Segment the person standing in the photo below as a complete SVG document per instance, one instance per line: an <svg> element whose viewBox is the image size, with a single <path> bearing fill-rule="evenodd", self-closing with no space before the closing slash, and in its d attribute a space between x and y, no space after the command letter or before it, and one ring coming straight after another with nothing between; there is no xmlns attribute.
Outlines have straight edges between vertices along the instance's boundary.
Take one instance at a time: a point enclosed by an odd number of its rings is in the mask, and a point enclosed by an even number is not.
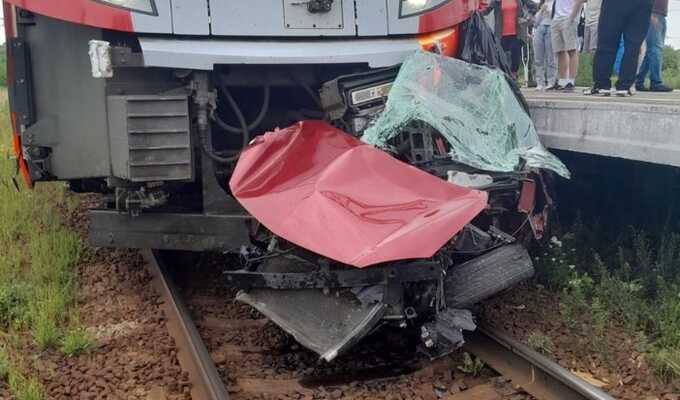
<svg viewBox="0 0 680 400"><path fill-rule="evenodd" d="M663 84L662 79L663 49L665 41L667 25L666 19L668 12L668 0L655 0L653 6L649 29L646 38L647 49L637 77L636 88L639 91L646 91L645 82L647 75L649 75L650 81L650 85L649 90L655 92L671 92L673 89Z"/></svg>
<svg viewBox="0 0 680 400"><path fill-rule="evenodd" d="M533 34L533 44L535 56L534 60L536 73L537 90L555 89L557 75L557 68L555 62L555 55L553 51L551 35L552 16L553 0L542 0L538 11L535 18L535 28Z"/></svg>
<svg viewBox="0 0 680 400"><path fill-rule="evenodd" d="M501 0L501 10L503 33L501 40L502 46L511 65L512 77L517 80L517 78L521 62L521 44L518 38L517 32L518 7L519 5L517 0Z"/></svg>
<svg viewBox="0 0 680 400"><path fill-rule="evenodd" d="M575 87L575 79L577 75L578 65L578 20L572 17L575 6L575 0L554 0L552 16L551 35L553 49L556 54L558 69L558 83L556 90L573 91Z"/></svg>
<svg viewBox="0 0 680 400"><path fill-rule="evenodd" d="M649 28L652 9L653 0L603 0L599 23L598 44L594 59L593 72L594 86L586 91L585 95L611 95L611 77L617 51L622 35L625 43L625 49L618 80L616 84L616 96L629 96L633 94L631 88L636 79L640 49Z"/></svg>
<svg viewBox="0 0 680 400"><path fill-rule="evenodd" d="M602 0L587 0L587 2L585 12L585 21L584 40L583 53L594 53L597 47L598 35L598 26L602 4ZM581 3L586 2L586 0L576 0Z"/></svg>

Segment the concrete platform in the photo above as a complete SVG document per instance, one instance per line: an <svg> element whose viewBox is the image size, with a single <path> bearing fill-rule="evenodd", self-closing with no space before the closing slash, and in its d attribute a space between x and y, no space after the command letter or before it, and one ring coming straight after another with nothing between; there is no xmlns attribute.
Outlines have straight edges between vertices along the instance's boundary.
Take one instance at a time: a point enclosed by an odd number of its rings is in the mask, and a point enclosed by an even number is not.
<svg viewBox="0 0 680 400"><path fill-rule="evenodd" d="M640 93L630 98L584 96L581 88L573 93L540 92L527 88L524 93L530 106L533 119L545 145L550 148L653 163L680 167L680 91L669 93Z"/></svg>

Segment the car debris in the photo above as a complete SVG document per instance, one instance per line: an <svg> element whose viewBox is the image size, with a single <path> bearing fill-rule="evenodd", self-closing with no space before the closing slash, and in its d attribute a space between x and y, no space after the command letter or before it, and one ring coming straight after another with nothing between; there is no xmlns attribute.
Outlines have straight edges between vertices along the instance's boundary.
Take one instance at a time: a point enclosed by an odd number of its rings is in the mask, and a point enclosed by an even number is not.
<svg viewBox="0 0 680 400"><path fill-rule="evenodd" d="M487 206L487 193L454 185L398 160L321 121L305 121L286 129L268 133L255 139L242 154L230 182L232 193L248 212L275 234L301 247L345 264L361 268L385 262L408 259L429 258Z"/></svg>
<svg viewBox="0 0 680 400"><path fill-rule="evenodd" d="M553 202L548 185L550 175L570 176L565 166L541 145L532 123L502 73L438 55L418 52L404 63L392 83L389 69L357 78L380 89L363 93L374 101L361 107L339 104L358 97L341 91L357 89L352 77L342 77L324 86L331 123L352 114L356 117L349 134L323 121L305 121L259 136L243 151L229 183L234 196L256 221L251 230L253 248L242 252L240 268L224 271L228 283L241 289L236 299L251 305L325 360L330 362L383 324L409 329L420 337L422 351L434 358L450 353L464 343L463 332L476 329L470 306L533 276L533 264L522 242L543 234L545 217ZM386 103L375 101L388 95Z"/></svg>
<svg viewBox="0 0 680 400"><path fill-rule="evenodd" d="M549 170L569 179L569 172L562 162L543 147L530 116L522 106L503 73L497 70L426 52L417 52L404 62L393 85L384 111L371 127L366 130L361 140L378 147L389 149L389 141L399 135L405 127L415 122L427 124L442 136L450 146L448 153L452 160L482 171L513 172L526 168L533 168Z"/></svg>

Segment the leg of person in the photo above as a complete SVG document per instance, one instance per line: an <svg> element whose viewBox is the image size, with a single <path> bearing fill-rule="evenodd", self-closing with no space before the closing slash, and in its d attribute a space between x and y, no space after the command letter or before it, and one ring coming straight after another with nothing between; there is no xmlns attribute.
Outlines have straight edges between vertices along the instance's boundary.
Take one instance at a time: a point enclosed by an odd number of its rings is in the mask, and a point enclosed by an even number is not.
<svg viewBox="0 0 680 400"><path fill-rule="evenodd" d="M537 87L535 65L535 53L533 43L526 43L522 42L522 47L526 53L526 63L525 67L528 71L528 87L533 88Z"/></svg>
<svg viewBox="0 0 680 400"><path fill-rule="evenodd" d="M655 13L652 18L652 25L649 32L654 34L651 43L648 38L647 47L647 55L649 56L650 82L650 89L653 91L669 91L670 88L663 85L662 76L663 50L665 39L667 26L666 23L666 17Z"/></svg>
<svg viewBox="0 0 680 400"><path fill-rule="evenodd" d="M513 73L516 80L519 75L518 75L520 68L522 64L522 45L520 40L515 35L511 40L511 62Z"/></svg>
<svg viewBox="0 0 680 400"><path fill-rule="evenodd" d="M545 32L550 28L545 25L540 25L535 29L533 38L534 56L534 62L536 74L535 77L538 89L540 90L547 87L548 85L546 81L547 51L545 43Z"/></svg>
<svg viewBox="0 0 680 400"><path fill-rule="evenodd" d="M567 51L561 51L556 54L557 56L558 74L558 78L559 84L563 86L565 82L563 82L567 79L568 75L569 60Z"/></svg>
<svg viewBox="0 0 680 400"><path fill-rule="evenodd" d="M579 60L579 53L577 50L569 51L569 75L568 79L569 79L571 84L575 86L575 81L578 74Z"/></svg>
<svg viewBox="0 0 680 400"><path fill-rule="evenodd" d="M562 84L566 90L573 91L575 87L575 82L578 66L578 51L579 47L578 32L579 27L578 19L574 21L567 21L564 35L565 37L565 49L567 52L567 71L566 82Z"/></svg>
<svg viewBox="0 0 680 400"><path fill-rule="evenodd" d="M583 45L582 52L587 53L589 52L591 46L592 38L591 39L592 33L592 27L587 25L586 24L584 31Z"/></svg>
<svg viewBox="0 0 680 400"><path fill-rule="evenodd" d="M512 75L514 79L517 79L517 75L519 68L521 56L517 55L517 40L516 36L507 36L502 38L501 43L503 48L510 63Z"/></svg>
<svg viewBox="0 0 680 400"><path fill-rule="evenodd" d="M552 44L551 35L551 31L548 27L545 34L546 35L544 40L546 49L545 54L547 59L546 62L546 75L548 87L553 87L557 80L557 70L556 59Z"/></svg>
<svg viewBox="0 0 680 400"><path fill-rule="evenodd" d="M645 41L643 39L643 41L640 48L640 52L638 58L638 67L636 71L639 75L640 70L640 66L646 54L647 46Z"/></svg>
<svg viewBox="0 0 680 400"><path fill-rule="evenodd" d="M594 23L585 27L585 31L583 53L593 54L597 47L598 33L598 24Z"/></svg>
<svg viewBox="0 0 680 400"><path fill-rule="evenodd" d="M625 23L623 33L625 44L625 49L618 81L616 85L617 91L622 93L630 90L635 81L639 59L640 49L649 29L652 7L652 2L648 0L637 0L635 6L627 9L624 18Z"/></svg>
<svg viewBox="0 0 680 400"><path fill-rule="evenodd" d="M597 48L594 59L593 71L594 89L605 90L611 89L611 76L625 21L623 19L624 15L622 5L634 0L603 0L599 23Z"/></svg>
<svg viewBox="0 0 680 400"><path fill-rule="evenodd" d="M654 41L653 35L654 37L654 27L651 25L646 37L647 49L644 57L639 69L636 82L636 89L639 91L646 91L645 85L645 81L650 71L650 49L654 47L650 43Z"/></svg>
<svg viewBox="0 0 680 400"><path fill-rule="evenodd" d="M559 86L565 86L564 82L567 78L568 70L568 63L566 43L564 34L565 30L565 20L554 20L551 29L551 37L553 50L556 54L558 69L558 82Z"/></svg>
<svg viewBox="0 0 680 400"><path fill-rule="evenodd" d="M591 41L591 45L588 51L590 54L594 54L594 53L597 49L598 40L599 36L599 25L600 24L596 23L592 25Z"/></svg>

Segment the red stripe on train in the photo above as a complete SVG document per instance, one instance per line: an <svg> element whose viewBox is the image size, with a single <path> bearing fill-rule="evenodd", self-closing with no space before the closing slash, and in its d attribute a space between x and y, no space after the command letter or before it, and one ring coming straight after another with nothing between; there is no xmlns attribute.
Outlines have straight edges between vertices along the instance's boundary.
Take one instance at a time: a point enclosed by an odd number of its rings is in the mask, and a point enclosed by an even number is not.
<svg viewBox="0 0 680 400"><path fill-rule="evenodd" d="M7 2L38 14L54 18L79 24L108 29L131 32L134 31L130 12L126 10L98 3L92 0L4 0Z"/></svg>
<svg viewBox="0 0 680 400"><path fill-rule="evenodd" d="M471 12L475 10L477 6L477 1L463 0L451 0L446 4L435 9L420 16L418 33L428 33L441 30L455 26L467 20L470 16Z"/></svg>

